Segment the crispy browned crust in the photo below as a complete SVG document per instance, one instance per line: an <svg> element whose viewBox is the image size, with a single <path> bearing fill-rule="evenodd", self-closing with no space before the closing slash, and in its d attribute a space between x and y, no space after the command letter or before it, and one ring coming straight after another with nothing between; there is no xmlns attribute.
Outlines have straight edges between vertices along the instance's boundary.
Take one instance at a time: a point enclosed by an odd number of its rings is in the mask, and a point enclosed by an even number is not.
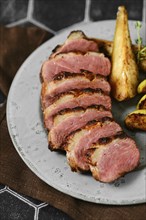
<svg viewBox="0 0 146 220"><path fill-rule="evenodd" d="M85 34L83 31L79 30L73 30L75 31L71 31L67 38L68 38L74 33L78 33L79 31L82 37L82 39L90 40Z"/></svg>
<svg viewBox="0 0 146 220"><path fill-rule="evenodd" d="M59 98L62 96L70 94L74 95L74 97L77 97L83 94L89 94L98 93L104 95L106 95L106 91L105 93L102 89L99 88L95 89L89 88L85 88L87 89L74 89L68 92L69 91L62 93L61 93L56 96L59 96Z"/></svg>
<svg viewBox="0 0 146 220"><path fill-rule="evenodd" d="M104 117L98 120L95 119L95 120L90 121L84 126L79 129L76 130L70 133L66 138L66 139L59 148L59 149L63 150L67 150L67 148L68 142L71 137L75 135L75 133L81 131L83 129L89 129L89 130L96 126L98 124L102 125L104 123L110 122L114 121L114 119L110 117ZM54 150L58 150L54 148L54 146L51 141L47 140L49 141L49 147L52 151Z"/></svg>
<svg viewBox="0 0 146 220"><path fill-rule="evenodd" d="M62 152L66 152L66 151L63 147L63 145L58 148L54 148L54 144L53 146L52 142L48 141L48 148L49 150L58 152L58 151Z"/></svg>
<svg viewBox="0 0 146 220"><path fill-rule="evenodd" d="M65 91L67 92L60 93L50 98L50 99L52 103L54 102L65 95L70 95L70 94L74 96L75 97L77 97L83 94L92 94L96 93L104 95L109 95L101 89L97 88L99 89L85 88L87 89L74 89L70 91ZM45 95L46 85L42 86L41 96L43 97Z"/></svg>
<svg viewBox="0 0 146 220"><path fill-rule="evenodd" d="M47 88L47 84L46 83L42 83L41 92L41 104L42 110L44 110L44 106L45 108L43 101L43 97L45 96Z"/></svg>
<svg viewBox="0 0 146 220"><path fill-rule="evenodd" d="M43 65L42 64L41 69L39 74L40 82L43 83L42 70Z"/></svg>
<svg viewBox="0 0 146 220"><path fill-rule="evenodd" d="M114 119L110 117L103 117L103 118L96 120L97 119L88 122L86 125L81 128L76 130L76 131L71 132L66 138L66 142L63 144L63 148L67 150L67 147L69 139L75 135L75 133L76 133L82 130L82 129L86 129L90 130L96 126L98 124L102 126L104 122L105 123L114 121Z"/></svg>
<svg viewBox="0 0 146 220"><path fill-rule="evenodd" d="M104 147L114 140L117 139L122 139L129 138L127 134L126 136L126 133L122 131L118 132L116 132L118 133L114 135L109 137L100 138L96 143L92 144L89 149L87 149L84 155L85 156L84 159L86 162L87 163L90 165L97 165L92 163L91 158L93 154L97 148L97 146L99 147L103 147L104 145ZM73 161L71 157L70 162L72 163L72 167L73 171L79 171L84 172L84 169L83 171L80 167L79 169L78 167L74 160Z"/></svg>
<svg viewBox="0 0 146 220"><path fill-rule="evenodd" d="M99 145L104 145L108 144L114 140L115 139L124 139L128 137L128 135L123 131L119 131L121 132L117 132L117 134L113 135L114 136L100 138L96 144L94 145L98 144Z"/></svg>
<svg viewBox="0 0 146 220"><path fill-rule="evenodd" d="M66 72L62 72L54 76L53 81L58 81L64 79L79 77L80 75L80 77L84 76L91 81L95 79L96 78L98 78L105 79L106 81L107 77L99 74L95 74L89 71L85 70L81 70L81 71L80 73Z"/></svg>
<svg viewBox="0 0 146 220"><path fill-rule="evenodd" d="M62 110L57 113L57 115L63 115L67 113L75 112L79 111L83 110L81 111L86 111L88 109L96 109L100 111L110 111L104 107L106 106L100 105L92 105L85 108L83 107L77 107L70 109L69 108L65 109ZM55 114L54 117L56 116Z"/></svg>
<svg viewBox="0 0 146 220"><path fill-rule="evenodd" d="M58 94L57 96L52 97L53 101L57 101L56 100L64 95L71 94L75 94L73 95L78 96L84 93L95 93L93 92L98 93L105 94L105 92L104 92L100 89L92 89L88 88L88 89L77 90L77 89L70 91ZM71 109L67 108L69 109L64 109L57 113L58 114L62 115L69 112L82 110L86 110L88 108L95 108L99 110L109 110L107 109L102 105L92 105L86 108L80 107L76 107ZM47 88L47 84L45 83L42 84L41 93L41 99L42 109L44 108L42 100L42 97L44 97L46 93ZM54 117L56 116L55 114Z"/></svg>
<svg viewBox="0 0 146 220"><path fill-rule="evenodd" d="M62 72L53 77L55 78L53 80L55 84L55 81L60 81L66 79L78 77L84 77L91 81L97 79L101 79L107 81L107 77L97 74L95 74L91 72L83 70L79 73ZM69 94L75 94L75 96L77 96L81 94L83 92L100 92L106 95L109 95L109 92L102 91L102 90L98 88L98 89L87 88L85 89L72 89L71 91L67 91L62 93L60 93L52 97L48 97L52 103L56 101L58 99L64 95ZM44 108L43 100L46 95L47 89L49 85L45 82L42 83L41 94L41 98L42 108Z"/></svg>
<svg viewBox="0 0 146 220"><path fill-rule="evenodd" d="M104 76L98 75L92 73L88 71L81 71L81 73L74 73L66 72L62 72L56 75L53 80L54 82L56 81L60 81L64 79L79 77L85 77L89 80L91 81L97 78L100 79L102 79L106 81L108 79ZM60 93L52 97L48 97L52 100L53 103L55 101L64 95L69 94L76 94L76 96L80 95L83 92L100 92L106 95L110 94L109 93L104 91L104 93L101 89L97 89L87 88L85 89L72 89L71 91L67 91L62 93ZM48 83L44 82L42 83L41 94L41 101L43 102L43 97L45 97L48 86ZM44 107L44 106L42 102L42 107Z"/></svg>

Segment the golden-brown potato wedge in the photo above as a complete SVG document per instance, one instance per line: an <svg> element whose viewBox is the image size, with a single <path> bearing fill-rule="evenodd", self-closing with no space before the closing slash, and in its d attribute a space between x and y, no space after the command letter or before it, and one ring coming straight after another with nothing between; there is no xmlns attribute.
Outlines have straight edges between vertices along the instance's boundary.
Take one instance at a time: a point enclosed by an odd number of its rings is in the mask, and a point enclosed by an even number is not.
<svg viewBox="0 0 146 220"><path fill-rule="evenodd" d="M144 80L138 85L137 90L138 93L146 93L146 79Z"/></svg>
<svg viewBox="0 0 146 220"><path fill-rule="evenodd" d="M139 74L138 72L138 68L135 60L135 56L132 49L131 40L129 30L128 21L128 17L127 12L124 6L120 6L118 9L114 39L113 43L112 60L112 69L110 77L110 81L112 92L113 97L117 99L118 101L122 101L128 99L129 99L135 96L137 92L138 78Z"/></svg>
<svg viewBox="0 0 146 220"><path fill-rule="evenodd" d="M139 109L141 110L136 110L129 114L127 116L125 119L125 123L128 128L132 130L136 129L140 129L141 130L146 131L146 110L144 109Z"/></svg>
<svg viewBox="0 0 146 220"><path fill-rule="evenodd" d="M145 109L146 111L146 95L144 95L139 101L137 105L137 109Z"/></svg>

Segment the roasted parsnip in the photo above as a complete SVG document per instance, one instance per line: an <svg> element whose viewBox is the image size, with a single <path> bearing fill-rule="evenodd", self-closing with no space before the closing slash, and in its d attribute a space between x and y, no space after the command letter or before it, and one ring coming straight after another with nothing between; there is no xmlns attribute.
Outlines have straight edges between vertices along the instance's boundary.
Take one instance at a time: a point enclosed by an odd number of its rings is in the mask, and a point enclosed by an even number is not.
<svg viewBox="0 0 146 220"><path fill-rule="evenodd" d="M119 101L123 101L124 100L129 99L135 96L137 92L138 78L139 75L134 53L133 53L130 36L128 22L128 17L127 12L124 6L120 6L117 14L116 27L115 31L113 44L112 59L112 69L110 77L110 82L112 90L112 94L114 98L115 98Z"/></svg>
<svg viewBox="0 0 146 220"><path fill-rule="evenodd" d="M98 45L100 52L104 53L107 57L111 58L112 54L113 46L113 41L110 41L102 39L94 38L98 44ZM136 60L139 70L143 71L141 72L146 72L146 58L138 61L137 59L138 47L136 44L132 44L132 49L135 56Z"/></svg>

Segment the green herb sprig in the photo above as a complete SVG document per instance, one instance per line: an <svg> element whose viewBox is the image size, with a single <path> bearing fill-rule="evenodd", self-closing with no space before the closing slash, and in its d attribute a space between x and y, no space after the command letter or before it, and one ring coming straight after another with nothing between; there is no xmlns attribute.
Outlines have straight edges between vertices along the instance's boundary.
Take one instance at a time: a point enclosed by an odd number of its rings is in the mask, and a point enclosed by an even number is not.
<svg viewBox="0 0 146 220"><path fill-rule="evenodd" d="M142 38L140 36L140 30L142 26L141 22L139 21L137 21L135 25L135 27L137 31L137 37L136 44L138 45L137 60L139 63L141 59L142 60L146 59L146 46L143 46L142 42Z"/></svg>

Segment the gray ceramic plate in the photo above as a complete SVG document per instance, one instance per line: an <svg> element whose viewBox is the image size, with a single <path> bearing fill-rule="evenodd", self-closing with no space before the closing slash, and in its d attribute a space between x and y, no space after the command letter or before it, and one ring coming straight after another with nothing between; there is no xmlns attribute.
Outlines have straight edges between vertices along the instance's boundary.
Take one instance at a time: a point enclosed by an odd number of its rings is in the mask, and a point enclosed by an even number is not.
<svg viewBox="0 0 146 220"><path fill-rule="evenodd" d="M21 157L30 169L39 177L49 185L65 193L77 198L96 203L113 204L127 204L142 203L146 201L146 168L141 168L141 169L128 174L116 181L109 184L104 184L93 179L90 175L71 172L66 160L66 156L62 154L48 150L47 135L44 129L40 105L40 91L41 87L39 75L42 63L46 60L55 46L64 42L71 30L82 30L89 36L112 40L115 26L115 21L103 21L100 22L84 24L80 23L60 33L34 51L23 64L16 75L11 87L8 98L7 111L7 121L9 130L14 146ZM115 117L124 128L123 119L126 114L135 108L137 100L134 99L129 102L117 103L113 102L113 113ZM131 132L130 134L136 141L141 152L141 166L145 164L146 146L146 138L142 132ZM134 26L134 22L130 22L130 28L133 41L136 39L136 34Z"/></svg>

